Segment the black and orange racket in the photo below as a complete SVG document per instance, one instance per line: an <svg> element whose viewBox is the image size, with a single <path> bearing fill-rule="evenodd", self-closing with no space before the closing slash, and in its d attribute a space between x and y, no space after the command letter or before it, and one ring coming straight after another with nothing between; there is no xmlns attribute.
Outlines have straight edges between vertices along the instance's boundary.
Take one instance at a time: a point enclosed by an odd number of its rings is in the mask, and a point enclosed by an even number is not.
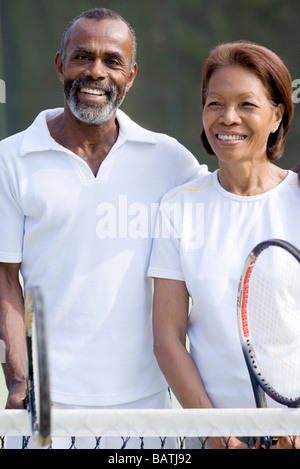
<svg viewBox="0 0 300 469"><path fill-rule="evenodd" d="M300 251L288 242L276 238L259 243L252 251L246 260L240 281L238 296L238 324L243 353L246 361L251 381L257 408L267 407L266 394L279 403L291 407L300 407ZM271 444L271 438L261 437L262 446L268 448Z"/></svg>

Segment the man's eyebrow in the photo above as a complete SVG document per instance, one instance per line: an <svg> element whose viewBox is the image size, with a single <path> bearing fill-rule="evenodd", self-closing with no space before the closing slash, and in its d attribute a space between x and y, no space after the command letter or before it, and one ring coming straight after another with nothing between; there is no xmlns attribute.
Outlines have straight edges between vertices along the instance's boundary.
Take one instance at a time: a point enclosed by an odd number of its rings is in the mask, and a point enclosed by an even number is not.
<svg viewBox="0 0 300 469"><path fill-rule="evenodd" d="M76 47L72 52L72 54L81 53L85 53L91 55L93 55L94 52L91 50L84 47Z"/></svg>
<svg viewBox="0 0 300 469"><path fill-rule="evenodd" d="M119 53L121 52L110 50L108 50L104 52L104 56L108 58L113 58L117 59L122 60L124 59L123 54ZM84 53L90 55L90 56L94 56L95 55L95 51L84 47L78 46L80 47L76 47L72 52L72 54Z"/></svg>
<svg viewBox="0 0 300 469"><path fill-rule="evenodd" d="M108 58L113 58L121 60L124 60L124 55L117 51L112 51L106 50L108 51L105 51L104 55Z"/></svg>

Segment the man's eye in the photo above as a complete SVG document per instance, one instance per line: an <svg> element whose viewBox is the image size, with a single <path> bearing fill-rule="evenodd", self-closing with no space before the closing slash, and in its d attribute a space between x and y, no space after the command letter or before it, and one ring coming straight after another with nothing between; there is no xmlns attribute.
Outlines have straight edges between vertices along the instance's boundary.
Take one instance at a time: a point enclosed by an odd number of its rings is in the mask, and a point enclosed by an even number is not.
<svg viewBox="0 0 300 469"><path fill-rule="evenodd" d="M75 55L75 60L81 61L85 61L90 60L89 56L81 54L80 54L76 56Z"/></svg>
<svg viewBox="0 0 300 469"><path fill-rule="evenodd" d="M108 59L105 61L107 65L112 66L116 66L120 63L115 59Z"/></svg>

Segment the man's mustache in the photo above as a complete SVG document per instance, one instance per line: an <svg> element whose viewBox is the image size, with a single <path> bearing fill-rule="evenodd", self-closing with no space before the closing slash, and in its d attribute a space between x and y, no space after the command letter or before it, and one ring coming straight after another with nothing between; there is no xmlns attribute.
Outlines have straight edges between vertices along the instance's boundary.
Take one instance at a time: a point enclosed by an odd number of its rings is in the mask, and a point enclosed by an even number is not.
<svg viewBox="0 0 300 469"><path fill-rule="evenodd" d="M86 79L79 78L74 80L70 80L65 83L65 89L66 89L68 93L75 94L83 87L88 87L88 86L99 89L107 93L108 97L110 97L115 90L114 86L110 83L106 83L100 80L94 80L90 78L84 78Z"/></svg>

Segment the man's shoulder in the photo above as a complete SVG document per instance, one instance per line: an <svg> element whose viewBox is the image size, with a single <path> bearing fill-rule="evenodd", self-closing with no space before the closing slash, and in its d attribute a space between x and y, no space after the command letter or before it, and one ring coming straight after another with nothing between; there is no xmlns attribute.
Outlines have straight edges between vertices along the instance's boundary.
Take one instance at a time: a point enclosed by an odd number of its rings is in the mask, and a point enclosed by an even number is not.
<svg viewBox="0 0 300 469"><path fill-rule="evenodd" d="M149 129L133 120L126 114L122 111L118 110L117 116L120 126L120 132L128 138L130 139L147 143L160 144L164 144L170 146L181 148L184 148L182 144L175 138L165 133Z"/></svg>
<svg viewBox="0 0 300 469"><path fill-rule="evenodd" d="M31 124L25 129L12 135L7 137L0 141L0 157L5 153L9 152L11 154L23 152L22 148L25 144L24 152L28 146L29 149L32 145L35 147L39 141L44 140L50 136L47 126L47 122L49 119L54 117L63 111L62 107L57 109L53 109L45 110L39 113Z"/></svg>
<svg viewBox="0 0 300 469"><path fill-rule="evenodd" d="M203 172L201 175L191 180L172 189L166 193L162 199L162 201L167 202L181 202L187 199L192 199L195 197L200 200L199 195L204 193L207 194L208 189L214 187L213 173Z"/></svg>
<svg viewBox="0 0 300 469"><path fill-rule="evenodd" d="M7 151L14 152L14 151L19 149L22 141L24 137L26 130L24 130L7 137L0 141L0 158L2 154L2 153Z"/></svg>

